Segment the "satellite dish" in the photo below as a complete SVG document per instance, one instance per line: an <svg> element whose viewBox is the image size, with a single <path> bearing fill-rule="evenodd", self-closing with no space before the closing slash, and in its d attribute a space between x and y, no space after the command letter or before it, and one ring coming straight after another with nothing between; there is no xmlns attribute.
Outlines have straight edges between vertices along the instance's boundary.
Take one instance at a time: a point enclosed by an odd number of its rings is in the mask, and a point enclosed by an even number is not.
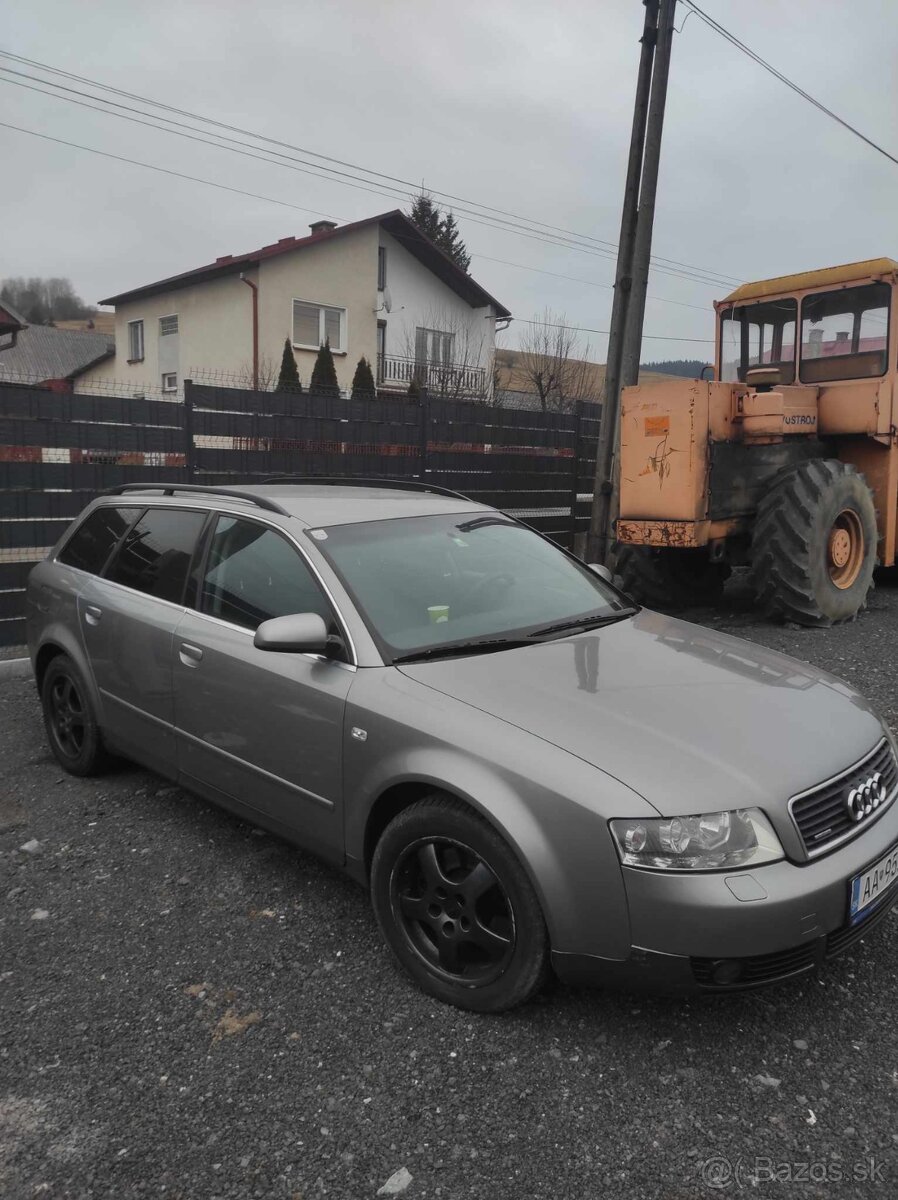
<svg viewBox="0 0 898 1200"><path fill-rule="evenodd" d="M392 301L390 292L388 287L385 286L383 290L383 309L386 313L390 313L392 309Z"/></svg>

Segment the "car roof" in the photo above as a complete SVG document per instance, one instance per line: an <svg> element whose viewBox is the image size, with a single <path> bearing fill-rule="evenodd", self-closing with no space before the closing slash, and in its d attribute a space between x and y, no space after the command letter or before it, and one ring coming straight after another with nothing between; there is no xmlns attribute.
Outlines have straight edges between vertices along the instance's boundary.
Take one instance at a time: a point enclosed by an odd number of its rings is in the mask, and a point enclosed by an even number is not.
<svg viewBox="0 0 898 1200"><path fill-rule="evenodd" d="M106 497L115 504L130 499L153 504L182 505L187 499L192 504L213 508L224 503L238 505L249 513L253 511L252 497L258 496L260 500L273 502L272 506L258 507L260 512L283 510L281 515L293 516L310 526L347 524L402 517L492 511L488 506L449 494L399 486L354 485L307 482L295 483L285 481L266 484L250 484L230 486L216 486L207 492L195 485L179 489L177 485L159 484L159 488L171 488L174 494L164 494L151 485Z"/></svg>

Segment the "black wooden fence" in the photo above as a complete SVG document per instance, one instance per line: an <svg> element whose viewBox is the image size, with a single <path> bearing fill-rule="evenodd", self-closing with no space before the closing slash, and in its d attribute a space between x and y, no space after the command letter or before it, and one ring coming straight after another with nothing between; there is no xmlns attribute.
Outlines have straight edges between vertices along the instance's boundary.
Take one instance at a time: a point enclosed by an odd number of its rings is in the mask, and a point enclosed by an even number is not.
<svg viewBox="0 0 898 1200"><path fill-rule="evenodd" d="M0 383L0 646L24 642L24 588L28 573L94 495L105 488L125 482L239 483L281 474L415 479L439 484L511 513L569 548L588 525L600 406L581 404L572 413L546 413L424 397L416 401L381 398L363 401L320 395L260 392L193 385L186 381L184 402L64 394L29 386Z"/></svg>

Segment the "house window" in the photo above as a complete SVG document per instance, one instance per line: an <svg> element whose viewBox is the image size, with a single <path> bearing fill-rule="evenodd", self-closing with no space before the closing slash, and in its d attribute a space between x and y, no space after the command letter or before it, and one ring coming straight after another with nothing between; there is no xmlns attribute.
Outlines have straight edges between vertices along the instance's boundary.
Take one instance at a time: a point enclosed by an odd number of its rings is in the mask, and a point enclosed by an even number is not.
<svg viewBox="0 0 898 1200"><path fill-rule="evenodd" d="M144 360L144 324L143 320L135 320L128 322L128 346L129 350L128 357L128 362L136 362Z"/></svg>
<svg viewBox="0 0 898 1200"><path fill-rule="evenodd" d="M385 246L378 246L378 271L377 288L382 291L386 285L387 258Z"/></svg>
<svg viewBox="0 0 898 1200"><path fill-rule="evenodd" d="M171 315L159 318L159 330L160 336L164 336L177 334L179 330L178 319L178 315Z"/></svg>
<svg viewBox="0 0 898 1200"><path fill-rule="evenodd" d="M176 373L166 373L162 375L162 388L163 392L176 392L178 385Z"/></svg>
<svg viewBox="0 0 898 1200"><path fill-rule="evenodd" d="M332 351L346 352L346 309L330 307L298 300L293 300L293 345L298 348L316 350L327 341Z"/></svg>
<svg viewBox="0 0 898 1200"><path fill-rule="evenodd" d="M452 333L418 327L416 331L415 346L415 358L417 362L443 365L448 366L452 361L453 337Z"/></svg>
<svg viewBox="0 0 898 1200"><path fill-rule="evenodd" d="M386 322L379 320L377 323L376 345L377 349L377 376L378 382L382 382L384 377L384 363L386 348Z"/></svg>

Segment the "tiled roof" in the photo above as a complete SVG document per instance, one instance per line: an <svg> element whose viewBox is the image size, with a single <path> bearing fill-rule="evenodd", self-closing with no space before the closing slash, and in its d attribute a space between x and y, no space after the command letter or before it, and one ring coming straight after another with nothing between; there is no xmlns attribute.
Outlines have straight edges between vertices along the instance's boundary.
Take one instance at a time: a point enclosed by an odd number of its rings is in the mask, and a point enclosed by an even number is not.
<svg viewBox="0 0 898 1200"><path fill-rule="evenodd" d="M62 330L46 326L30 325L17 334L16 344L0 349L0 382L5 377L34 377L36 381L68 378L114 353L114 339L102 333L83 331Z"/></svg>
<svg viewBox="0 0 898 1200"><path fill-rule="evenodd" d="M116 305L191 286L223 275L236 274L267 259L339 238L348 233L379 224L440 279L473 307L492 306L500 317L511 316L510 312L481 287L428 238L399 209L369 218L298 238L288 237L248 253L222 256L213 263L98 301L104 305Z"/></svg>

